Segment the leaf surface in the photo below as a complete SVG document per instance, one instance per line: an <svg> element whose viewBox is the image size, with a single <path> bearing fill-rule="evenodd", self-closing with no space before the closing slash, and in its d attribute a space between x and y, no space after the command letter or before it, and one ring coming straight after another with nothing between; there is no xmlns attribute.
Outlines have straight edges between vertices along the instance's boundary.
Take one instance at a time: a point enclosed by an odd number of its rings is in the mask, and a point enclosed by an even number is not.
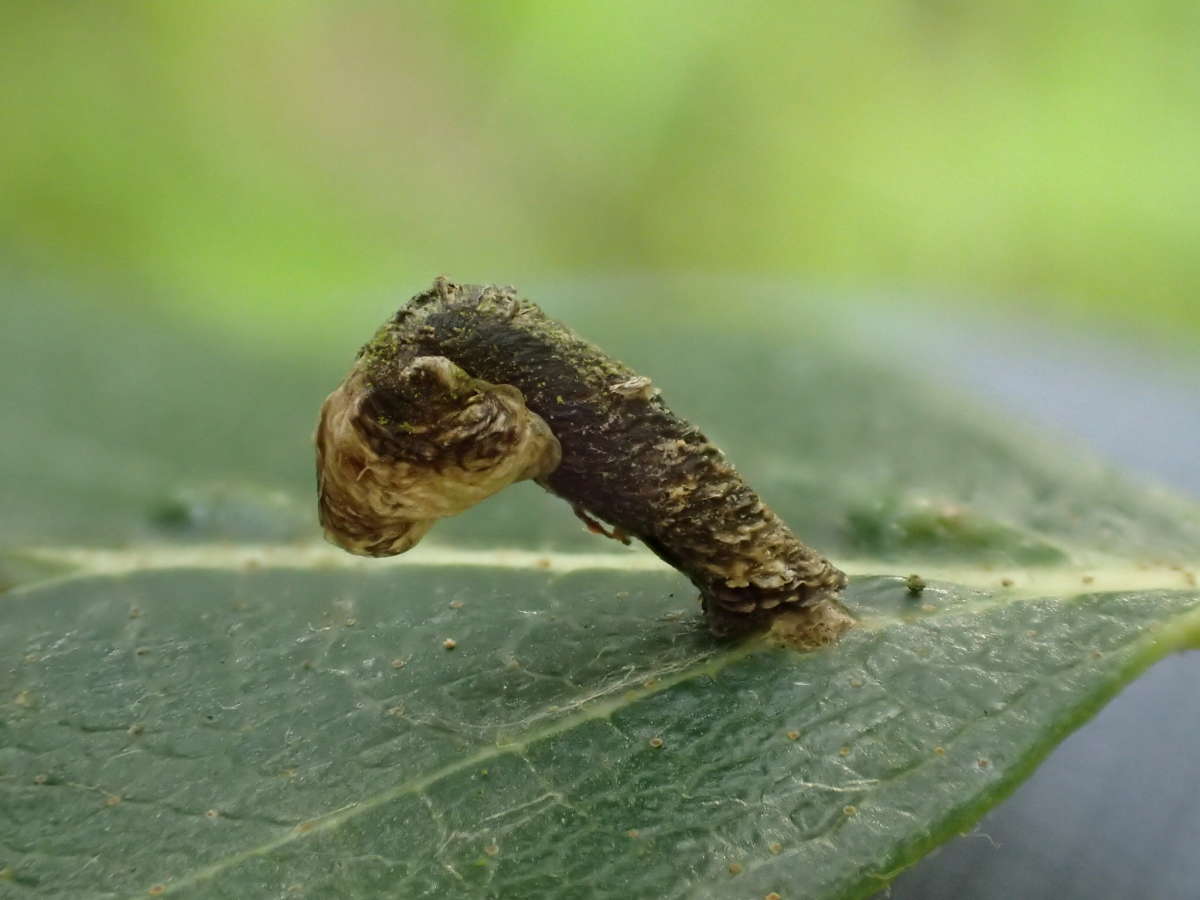
<svg viewBox="0 0 1200 900"><path fill-rule="evenodd" d="M0 596L0 896L121 897L485 896L864 897L935 845L969 826L1135 674L1167 652L1200 643L1200 599L1193 567L1200 520L1192 506L1138 487L928 386L933 366L881 348L857 348L795 311L761 334L697 324L632 333L637 309L608 288L603 317L583 293L549 309L656 379L670 402L703 427L798 532L852 572L844 603L860 622L835 648L804 654L752 641L719 645L703 631L690 585L651 557L585 534L563 504L526 485L436 528L426 545L391 563L360 562L313 541L308 440L315 407L344 364L317 353L309 366L181 339L173 329L63 307L52 334L41 317L14 317L0 370L27 403L0 411L6 431L27 436L0 449L9 496L0 519L8 592ZM902 578L915 570L930 586L910 595Z"/></svg>

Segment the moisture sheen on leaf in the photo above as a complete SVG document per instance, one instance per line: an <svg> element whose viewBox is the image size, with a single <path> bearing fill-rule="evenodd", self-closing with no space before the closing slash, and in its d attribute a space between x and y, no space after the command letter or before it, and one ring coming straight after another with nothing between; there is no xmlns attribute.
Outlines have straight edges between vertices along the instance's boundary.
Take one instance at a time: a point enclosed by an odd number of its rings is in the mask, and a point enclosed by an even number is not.
<svg viewBox="0 0 1200 900"><path fill-rule="evenodd" d="M442 541L392 563L361 562L311 542L316 528L294 512L312 492L307 458L312 409L341 360L318 372L213 352L82 315L55 325L56 358L37 360L37 322L15 316L0 357L0 376L42 402L24 418L0 408L0 422L37 439L41 460L9 443L0 454L7 495L0 522L0 794L0 897L714 897L864 897L1003 798L1049 750L1140 670L1170 651L1200 643L1200 593L1195 586L1200 517L1190 505L1146 491L931 391L898 360L813 336L808 319L765 338L696 328L686 337L614 332L584 302L572 310L533 296L651 376L682 412L705 426L782 516L852 574L843 600L859 622L836 647L804 655L762 643L715 644L703 628L691 585L649 556L600 542L533 487L439 526ZM81 382L100 386L86 405L77 399ZM927 583L918 595L907 590L910 572ZM106 375L111 352L127 364Z"/></svg>

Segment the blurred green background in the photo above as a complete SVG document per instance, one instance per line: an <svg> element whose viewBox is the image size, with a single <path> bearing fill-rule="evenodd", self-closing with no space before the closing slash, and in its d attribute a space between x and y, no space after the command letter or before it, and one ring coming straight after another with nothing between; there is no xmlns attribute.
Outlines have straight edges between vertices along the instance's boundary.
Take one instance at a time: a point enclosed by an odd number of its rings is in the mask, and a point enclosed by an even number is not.
<svg viewBox="0 0 1200 900"><path fill-rule="evenodd" d="M18 277L50 280L74 292L169 308L175 314L251 335L282 329L314 340L368 304L368 320L438 274L519 284L644 271L735 274L786 280L840 299L869 296L965 305L1008 304L1084 324L1194 341L1200 331L1200 125L1200 5L1182 0L948 3L943 0L878 0L861 4L743 2L329 2L78 3L8 0L0 30L0 264Z"/></svg>

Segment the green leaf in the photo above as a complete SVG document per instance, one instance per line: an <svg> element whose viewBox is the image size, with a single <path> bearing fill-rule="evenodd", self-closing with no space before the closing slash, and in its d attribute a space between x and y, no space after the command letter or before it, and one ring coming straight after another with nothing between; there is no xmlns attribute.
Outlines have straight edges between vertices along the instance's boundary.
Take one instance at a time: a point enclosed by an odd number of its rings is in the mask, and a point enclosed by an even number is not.
<svg viewBox="0 0 1200 900"><path fill-rule="evenodd" d="M0 447L7 502L0 513L1 575L13 585L0 600L0 896L102 897L477 896L851 897L868 895L938 843L968 827L1134 675L1170 651L1200 644L1200 598L1193 567L1200 517L1191 505L1149 492L927 387L919 360L858 350L802 310L713 313L771 323L760 332L699 323L646 327L635 303L608 287L596 297L539 300L657 381L672 404L703 426L792 525L854 575L844 601L859 623L835 648L804 654L752 641L719 645L704 632L690 585L652 557L585 534L564 505L527 484L435 529L425 545L393 561L359 561L317 542L309 511L311 422L323 390L333 386L351 354L267 355L74 306L55 307L56 324L17 314L0 351L0 374L25 402L0 411L4 433L23 436ZM929 585L917 596L904 583L913 571Z"/></svg>

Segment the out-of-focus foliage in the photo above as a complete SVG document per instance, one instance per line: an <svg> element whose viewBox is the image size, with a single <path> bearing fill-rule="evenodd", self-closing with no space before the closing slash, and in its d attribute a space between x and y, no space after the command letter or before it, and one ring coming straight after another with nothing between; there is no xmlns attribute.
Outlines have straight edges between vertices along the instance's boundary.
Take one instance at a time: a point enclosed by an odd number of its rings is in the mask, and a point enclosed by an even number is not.
<svg viewBox="0 0 1200 900"><path fill-rule="evenodd" d="M522 283L557 275L652 269L766 274L842 289L975 297L989 295L1084 316L1108 314L1167 333L1200 332L1200 259L1194 251L1200 218L1200 54L1200 6L1178 0L946 3L939 0L878 0L861 5L776 2L640 2L247 3L243 2L67 4L12 0L0 26L0 263L104 284L136 302L168 302L185 311L262 329L284 310L291 326L314 334L345 312L341 299L418 285L434 274Z"/></svg>

